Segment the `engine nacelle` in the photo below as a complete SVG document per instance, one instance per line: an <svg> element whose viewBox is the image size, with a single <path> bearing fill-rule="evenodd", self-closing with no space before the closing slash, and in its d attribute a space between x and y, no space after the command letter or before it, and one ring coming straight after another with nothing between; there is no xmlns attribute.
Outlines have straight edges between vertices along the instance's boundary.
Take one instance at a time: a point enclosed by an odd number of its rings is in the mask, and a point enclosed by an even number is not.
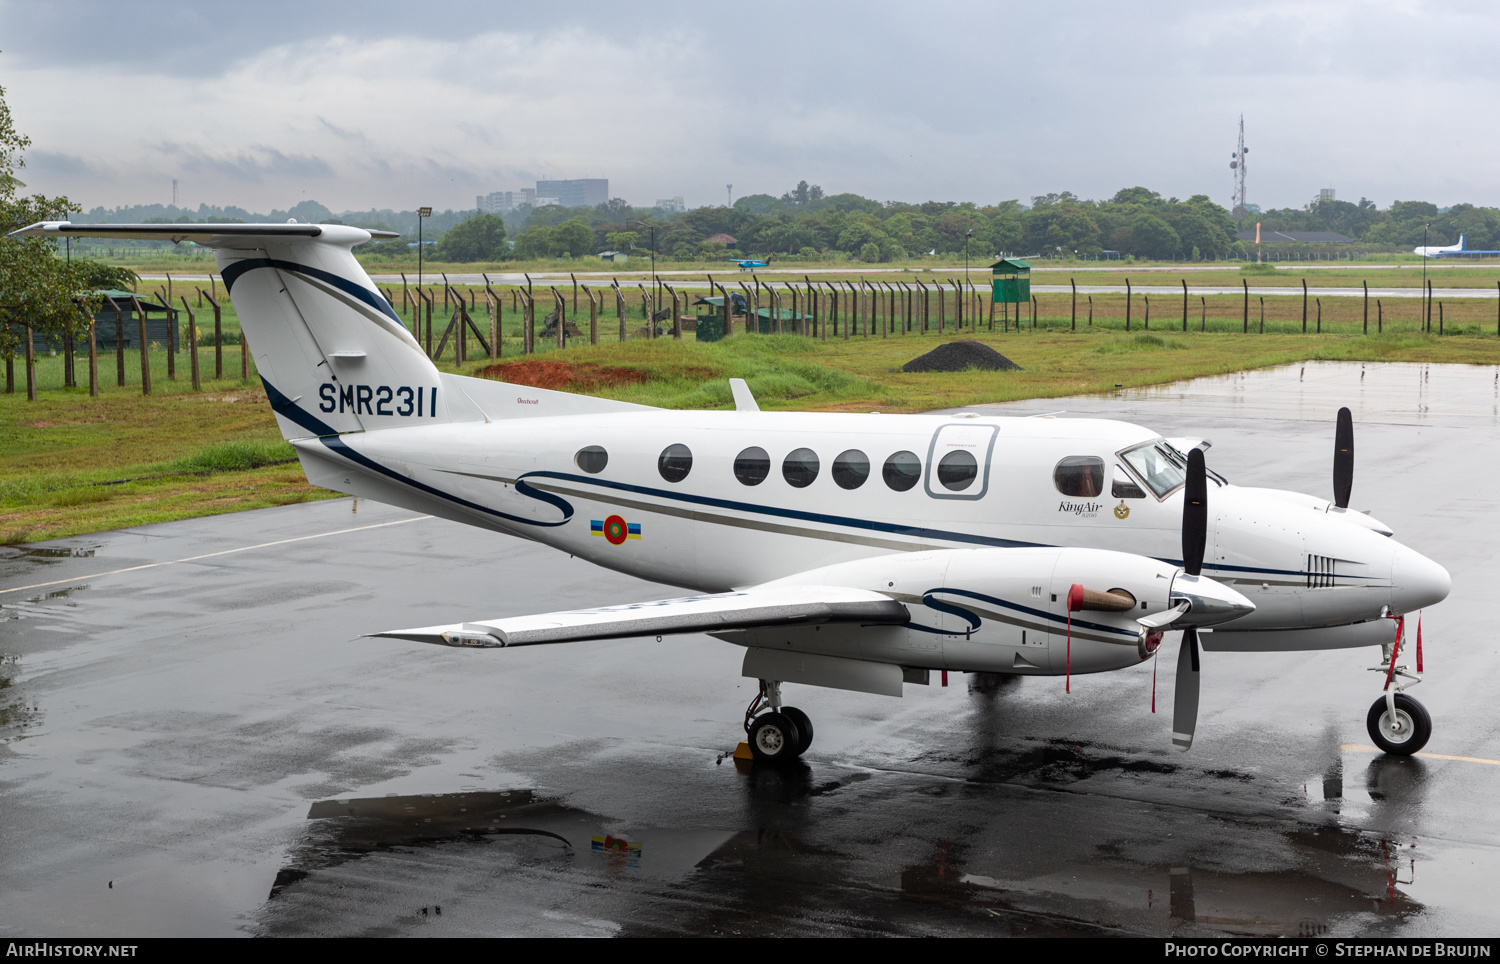
<svg viewBox="0 0 1500 964"><path fill-rule="evenodd" d="M1048 547L925 551L853 561L789 577L788 582L847 586L878 591L907 605L912 617L906 626L840 626L765 628L722 636L742 645L845 656L857 651L859 658L911 667L1056 676L1067 671L1070 660L1072 674L1099 672L1134 664L1152 654L1161 634L1142 626L1137 620L1184 607L1172 591L1181 567L1138 555L1105 550ZM1229 588L1198 577L1201 584L1251 610L1253 606ZM1082 608L1069 609L1070 591Z"/></svg>

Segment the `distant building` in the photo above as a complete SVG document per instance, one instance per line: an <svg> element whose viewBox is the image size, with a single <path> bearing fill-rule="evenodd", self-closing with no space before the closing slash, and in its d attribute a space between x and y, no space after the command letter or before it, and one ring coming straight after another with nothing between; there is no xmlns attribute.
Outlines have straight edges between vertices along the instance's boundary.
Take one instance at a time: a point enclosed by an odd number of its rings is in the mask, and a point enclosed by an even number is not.
<svg viewBox="0 0 1500 964"><path fill-rule="evenodd" d="M1336 200L1336 192L1334 188L1322 188L1319 192L1319 202L1331 202Z"/></svg>
<svg viewBox="0 0 1500 964"><path fill-rule="evenodd" d="M727 247L733 247L737 245L737 239L732 236L725 234L716 234L705 239L707 243L718 243L723 244Z"/></svg>
<svg viewBox="0 0 1500 964"><path fill-rule="evenodd" d="M539 200L543 197L556 198L555 202L569 208L580 207L592 207L609 201L609 179L597 178L595 179L549 180L536 182L535 194Z"/></svg>
<svg viewBox="0 0 1500 964"><path fill-rule="evenodd" d="M518 191L499 191L476 196L476 209L483 213L503 213L512 211L519 207L526 206L534 208L561 203L560 197L553 195L539 195L536 189L525 188Z"/></svg>
<svg viewBox="0 0 1500 964"><path fill-rule="evenodd" d="M686 211L685 200L683 196L675 196L671 198L662 199L658 199L654 202L656 208L665 212L678 213L682 213Z"/></svg>

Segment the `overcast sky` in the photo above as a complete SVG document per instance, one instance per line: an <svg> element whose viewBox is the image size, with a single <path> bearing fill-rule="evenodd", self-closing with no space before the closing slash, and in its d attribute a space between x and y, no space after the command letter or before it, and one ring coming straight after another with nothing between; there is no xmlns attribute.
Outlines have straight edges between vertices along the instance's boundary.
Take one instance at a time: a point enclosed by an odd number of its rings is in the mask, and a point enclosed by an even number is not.
<svg viewBox="0 0 1500 964"><path fill-rule="evenodd" d="M1250 202L1299 207L1326 186L1346 200L1500 203L1500 131L1491 114L1500 92L1500 7L1482 3L964 3L539 3L209 2L0 0L0 78L18 128L34 140L22 177L33 191L67 195L82 206L169 202L175 177L182 205L231 204L262 211L314 198L334 209L472 207L475 194L531 186L537 178L608 177L612 194L640 205L680 193L692 207L754 193L780 194L802 180L883 200L969 200L984 203L1066 190L1095 199L1137 183L1180 198L1202 192L1228 207L1238 118L1245 115Z"/></svg>

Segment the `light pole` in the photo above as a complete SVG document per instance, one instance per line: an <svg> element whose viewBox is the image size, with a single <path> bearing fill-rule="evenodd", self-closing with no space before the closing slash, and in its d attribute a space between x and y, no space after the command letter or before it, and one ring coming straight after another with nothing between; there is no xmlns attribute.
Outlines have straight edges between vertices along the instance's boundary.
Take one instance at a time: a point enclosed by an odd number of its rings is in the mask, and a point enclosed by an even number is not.
<svg viewBox="0 0 1500 964"><path fill-rule="evenodd" d="M637 219L632 219L626 223L634 223L649 228L651 235L651 255L653 290L653 298L659 298L659 293L657 290L657 277L655 265L655 233L656 227L654 223L650 223ZM654 319L650 319L648 324L654 327Z"/></svg>
<svg viewBox="0 0 1500 964"><path fill-rule="evenodd" d="M1430 326L1430 304L1427 297L1427 264L1428 258L1426 250L1428 243L1428 225L1424 225L1423 258L1423 278L1422 287L1424 311L1422 329L1424 333Z"/></svg>
<svg viewBox="0 0 1500 964"><path fill-rule="evenodd" d="M419 207L417 212L419 221L419 240L418 244L419 264L419 269L418 288L421 288L423 281L422 267L423 263L423 220L432 215L432 209L429 205L428 207Z"/></svg>

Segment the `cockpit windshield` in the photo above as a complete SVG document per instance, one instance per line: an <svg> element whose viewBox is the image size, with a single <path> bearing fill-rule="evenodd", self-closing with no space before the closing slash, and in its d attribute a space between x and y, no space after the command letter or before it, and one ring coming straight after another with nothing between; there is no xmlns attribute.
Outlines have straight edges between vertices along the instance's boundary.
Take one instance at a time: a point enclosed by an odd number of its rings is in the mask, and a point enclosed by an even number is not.
<svg viewBox="0 0 1500 964"><path fill-rule="evenodd" d="M1164 440L1159 439L1123 452L1121 456L1140 479L1159 499L1163 499L1185 483L1186 473L1185 459Z"/></svg>

